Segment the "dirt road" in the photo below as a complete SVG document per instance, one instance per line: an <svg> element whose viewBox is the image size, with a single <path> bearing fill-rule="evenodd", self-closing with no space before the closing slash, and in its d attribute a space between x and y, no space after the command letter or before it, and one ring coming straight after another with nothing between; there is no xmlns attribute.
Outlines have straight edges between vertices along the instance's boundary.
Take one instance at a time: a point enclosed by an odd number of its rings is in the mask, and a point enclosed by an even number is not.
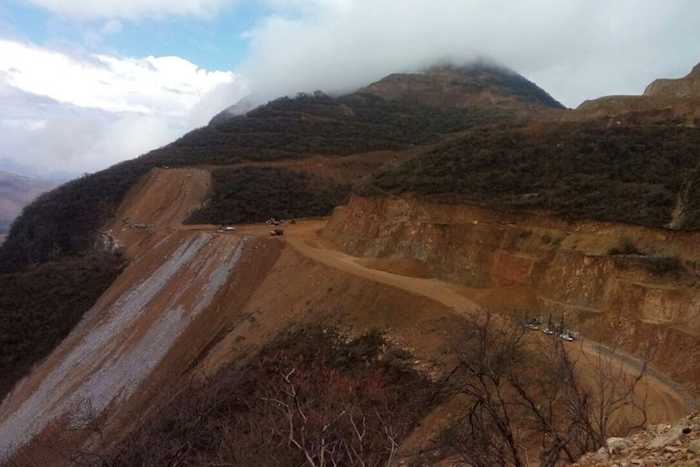
<svg viewBox="0 0 700 467"><path fill-rule="evenodd" d="M284 240L298 252L311 259L327 266L376 282L401 289L414 294L426 297L451 308L458 314L469 317L477 317L483 310L477 302L468 298L472 290L435 279L428 279L405 276L369 268L362 264L362 259L348 255L335 249L319 236L317 232L325 226L325 221L307 221L286 226ZM671 380L658 371L649 371L640 389L640 397L646 397L650 423L662 423L675 421L688 413L688 397L681 392ZM584 340L568 345L572 355L585 367L591 368L604 361L633 377L639 374L641 363L633 357L610 352L602 345L589 340ZM237 232L254 235L269 235L270 226L242 226Z"/></svg>

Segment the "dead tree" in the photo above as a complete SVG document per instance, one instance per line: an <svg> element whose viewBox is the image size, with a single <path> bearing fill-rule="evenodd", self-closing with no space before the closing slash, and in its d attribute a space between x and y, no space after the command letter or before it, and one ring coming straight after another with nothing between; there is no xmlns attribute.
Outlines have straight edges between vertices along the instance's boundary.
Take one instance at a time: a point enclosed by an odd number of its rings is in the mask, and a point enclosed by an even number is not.
<svg viewBox="0 0 700 467"><path fill-rule="evenodd" d="M351 405L331 407L334 403L321 408L317 405L318 401L307 401L303 392L304 382L295 382L294 377L297 371L293 369L282 376L283 386L275 390L273 395L262 399L273 410L282 415L284 424L270 422L267 426L277 426L276 430L283 432L289 446L293 447L302 453L308 467L327 467L332 466L365 467L369 465L376 465L376 450L370 450L370 443L384 443L387 460L386 465L391 465L398 449L397 435L377 409L371 414L365 414L361 407Z"/></svg>
<svg viewBox="0 0 700 467"><path fill-rule="evenodd" d="M488 317L474 327L467 337L458 368L452 378L451 387L466 396L467 404L464 419L447 434L446 441L467 463L476 466L510 465L519 466L529 465L531 456L536 456L542 466L555 466L563 461L573 462L584 453L602 447L617 422L628 431L646 424L646 400L637 393L646 372L646 364L641 365L638 372L629 375L621 363L615 363L615 355L598 355L592 358L573 358L571 349L573 344L565 344L556 336L528 335L522 326ZM633 423L623 417L632 413Z"/></svg>

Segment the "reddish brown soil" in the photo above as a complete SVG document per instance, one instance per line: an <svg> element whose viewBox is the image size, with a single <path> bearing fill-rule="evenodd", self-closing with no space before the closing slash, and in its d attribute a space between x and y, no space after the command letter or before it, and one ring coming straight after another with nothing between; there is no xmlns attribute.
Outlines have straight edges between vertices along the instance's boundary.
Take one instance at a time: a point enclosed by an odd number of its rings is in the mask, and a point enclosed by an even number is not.
<svg viewBox="0 0 700 467"><path fill-rule="evenodd" d="M432 274L429 265L422 261L410 258L363 258L360 262L364 267L406 276L422 278L431 278Z"/></svg>

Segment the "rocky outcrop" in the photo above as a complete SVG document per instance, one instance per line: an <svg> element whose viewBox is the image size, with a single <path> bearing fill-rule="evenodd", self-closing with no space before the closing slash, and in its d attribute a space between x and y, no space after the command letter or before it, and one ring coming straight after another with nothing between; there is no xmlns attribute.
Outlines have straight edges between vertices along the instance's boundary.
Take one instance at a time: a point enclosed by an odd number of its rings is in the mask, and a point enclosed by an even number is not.
<svg viewBox="0 0 700 467"><path fill-rule="evenodd" d="M579 467L647 466L671 465L688 467L700 465L700 414L694 414L685 418L672 427L668 424L653 426L628 438L611 438L607 440L607 446L602 448L598 452L585 455L574 465Z"/></svg>

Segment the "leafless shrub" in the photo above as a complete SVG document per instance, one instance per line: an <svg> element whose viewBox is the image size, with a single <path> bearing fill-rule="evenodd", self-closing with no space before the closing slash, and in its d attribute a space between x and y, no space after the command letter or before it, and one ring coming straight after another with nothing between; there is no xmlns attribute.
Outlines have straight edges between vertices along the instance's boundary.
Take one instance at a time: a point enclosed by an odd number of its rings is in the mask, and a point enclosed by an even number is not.
<svg viewBox="0 0 700 467"><path fill-rule="evenodd" d="M528 337L523 327L510 324L497 323L490 316L474 328L468 337L459 367L452 379L452 385L467 398L466 417L446 434L445 441L461 456L465 463L476 466L512 465L525 466L531 463L531 457L536 456L542 466L554 466L564 462L573 462L584 453L601 447L612 432L625 434L646 424L646 399L637 391L646 373L646 364L630 375L622 363L615 363L614 355L597 354L592 358L580 347L564 343L556 337Z"/></svg>
<svg viewBox="0 0 700 467"><path fill-rule="evenodd" d="M108 438L116 433L103 433L101 421L87 403L77 406L73 416L58 421L25 452L27 456L15 456L13 467L31 467L50 465L116 467L142 465L286 467L292 465L314 467L351 466L365 467L391 465L396 459L399 445L429 409L436 392L434 385L411 369L385 358L389 350L380 334L372 334L348 340L331 330L301 329L277 340L245 367L225 369L212 379L179 381L177 387L164 394L148 413L133 415L133 432L122 441Z"/></svg>

